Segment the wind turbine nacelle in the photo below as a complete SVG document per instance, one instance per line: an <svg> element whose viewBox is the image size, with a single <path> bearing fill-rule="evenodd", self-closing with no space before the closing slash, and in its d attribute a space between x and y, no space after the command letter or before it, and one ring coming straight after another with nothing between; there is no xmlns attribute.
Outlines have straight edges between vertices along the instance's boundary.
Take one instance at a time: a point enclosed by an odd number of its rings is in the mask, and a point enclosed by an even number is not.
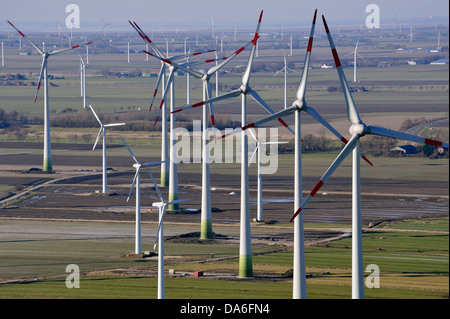
<svg viewBox="0 0 450 319"><path fill-rule="evenodd" d="M164 203L162 202L156 202L151 204L153 205L151 206L155 207L159 207L159 208L164 206Z"/></svg>
<svg viewBox="0 0 450 319"><path fill-rule="evenodd" d="M134 165L133 163L133 167L137 169L139 169L141 166L141 164L139 164L135 163Z"/></svg>

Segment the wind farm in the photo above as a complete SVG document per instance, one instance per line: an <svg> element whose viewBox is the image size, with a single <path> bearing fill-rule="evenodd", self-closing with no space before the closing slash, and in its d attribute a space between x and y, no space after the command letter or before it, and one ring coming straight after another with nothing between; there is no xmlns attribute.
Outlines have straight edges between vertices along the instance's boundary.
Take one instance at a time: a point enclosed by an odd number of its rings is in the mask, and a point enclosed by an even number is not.
<svg viewBox="0 0 450 319"><path fill-rule="evenodd" d="M247 15L245 27L232 22L227 28L214 16L205 16L205 30L185 30L180 23L174 31L154 32L159 28L130 15L116 31L114 20L104 14L94 32L64 31L56 23L52 32L32 32L15 18L0 36L3 45L0 93L0 221L1 296L5 298L37 298L252 299L447 299L448 291L448 64L431 64L448 58L448 24L432 22L414 25L414 39L410 41L408 20L402 12L402 30L395 19L378 30L336 24L332 13L321 19L323 8L310 11L310 16L291 27L275 27L265 20L271 10L257 7ZM64 285L66 264L80 265L82 289L69 289ZM42 81L51 93L45 117L33 102ZM69 54L50 54L79 48L71 43L89 43L89 60ZM52 142L51 170L41 167L42 148L51 138ZM36 64L45 55L52 55L47 72L45 56L39 73ZM48 53L32 43L44 43ZM103 149L96 147L102 137ZM261 177L261 168L269 172Z"/></svg>

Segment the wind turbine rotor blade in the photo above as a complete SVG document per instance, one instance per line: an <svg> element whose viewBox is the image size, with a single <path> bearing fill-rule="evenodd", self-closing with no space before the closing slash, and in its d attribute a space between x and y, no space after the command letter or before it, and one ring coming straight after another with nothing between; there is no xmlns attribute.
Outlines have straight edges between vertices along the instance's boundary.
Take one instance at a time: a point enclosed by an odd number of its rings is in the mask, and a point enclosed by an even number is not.
<svg viewBox="0 0 450 319"><path fill-rule="evenodd" d="M208 103L208 107L210 115L211 126L214 130L215 126L215 122L214 113L213 103ZM206 92L208 101L210 98L211 100L212 92L212 87L210 82L208 80L207 82L207 90ZM216 142L216 137L214 133L214 139Z"/></svg>
<svg viewBox="0 0 450 319"><path fill-rule="evenodd" d="M258 93L252 90L251 89L250 94L255 101L266 109L266 111L270 114L276 114L259 95ZM277 120L285 127L288 129L294 134L294 132L290 129L288 125L283 119L279 118Z"/></svg>
<svg viewBox="0 0 450 319"><path fill-rule="evenodd" d="M288 115L296 111L298 107L294 106L290 106L292 107L287 108L275 113L268 116L262 119L249 124L241 128L243 130L254 127L258 127L268 122Z"/></svg>
<svg viewBox="0 0 450 319"><path fill-rule="evenodd" d="M249 59L246 70L245 71L242 80L243 85L248 85L250 77L251 71L252 66L255 55L257 43L259 36L259 32L262 19L263 11L263 9L260 14L260 15L253 41L252 42L252 47Z"/></svg>
<svg viewBox="0 0 450 319"><path fill-rule="evenodd" d="M89 106L95 117L100 124L102 127L103 125L103 124L99 118L91 105L89 103Z"/></svg>
<svg viewBox="0 0 450 319"><path fill-rule="evenodd" d="M236 89L236 90L226 93L218 97L215 97L205 101L202 101L186 107L180 108L170 113L176 113L180 112L184 110L195 108L209 103L212 103L230 98L239 96L242 92L240 89Z"/></svg>
<svg viewBox="0 0 450 319"><path fill-rule="evenodd" d="M193 52L194 53L189 52L186 54L179 55L171 57L170 56L170 60L174 61L175 60L185 59L187 58L196 56L209 53L216 52L216 50L209 50L205 51L201 51Z"/></svg>
<svg viewBox="0 0 450 319"><path fill-rule="evenodd" d="M305 199L292 217L290 221L291 223L296 217L304 208L315 195L318 191L334 172L348 155L352 152L356 145L360 136L357 134L355 134L346 145L319 181L310 193Z"/></svg>
<svg viewBox="0 0 450 319"><path fill-rule="evenodd" d="M248 47L248 46L252 44L253 41L249 41L249 42L239 49L235 51L232 55L225 59L224 61L217 65L209 69L207 72L208 75L212 75L213 74L229 62L235 57Z"/></svg>
<svg viewBox="0 0 450 319"><path fill-rule="evenodd" d="M335 129L314 109L310 107L305 107L304 110L315 119L324 126L334 135L345 144L347 144L348 140L344 137ZM361 157L368 163L372 166L374 165L362 154L361 153Z"/></svg>
<svg viewBox="0 0 450 319"><path fill-rule="evenodd" d="M332 53L341 84L343 89L346 102L347 106L347 114L349 119L352 124L358 124L362 123L360 116L357 109L351 93L341 63L336 49L327 24L324 16L322 14L322 17L326 32L330 45Z"/></svg>
<svg viewBox="0 0 450 319"><path fill-rule="evenodd" d="M370 134L401 139L420 143L440 147L449 148L449 143L444 143L440 141L435 140L416 136L405 133L395 131L381 127L377 126L367 126L368 134Z"/></svg>
<svg viewBox="0 0 450 319"><path fill-rule="evenodd" d="M162 209L159 219L158 229L156 235L154 244L154 248L155 250L158 240L160 231L163 224L163 217L165 213L166 207L167 206L164 202L163 205L161 208L158 209Z"/></svg>
<svg viewBox="0 0 450 319"><path fill-rule="evenodd" d="M95 149L98 142L104 129L104 128L102 125L101 127L98 134L95 142L93 147L93 151Z"/></svg>
<svg viewBox="0 0 450 319"><path fill-rule="evenodd" d="M157 84L156 82L155 88L152 99L150 106L149 111L151 111L157 93L163 76L163 74L165 71L165 66L166 65L162 64L160 70L160 72L157 79Z"/></svg>
<svg viewBox="0 0 450 319"><path fill-rule="evenodd" d="M133 189L136 183L137 178L139 173L140 173L140 169L139 166L136 170L136 172L134 176L133 181L130 188L129 194L127 198L127 202L128 202L132 194Z"/></svg>
<svg viewBox="0 0 450 319"><path fill-rule="evenodd" d="M169 77L165 86L163 95L155 120L154 125L158 121L161 111L166 99L167 94L171 85L173 81L174 75L173 69L171 69L170 72Z"/></svg>
<svg viewBox="0 0 450 319"><path fill-rule="evenodd" d="M44 77L44 69L46 68L47 62L47 57L44 56L42 63L40 72L39 81L37 87L36 93L35 94L34 103L36 103L39 91L41 86L42 80Z"/></svg>
<svg viewBox="0 0 450 319"><path fill-rule="evenodd" d="M129 22L132 26L138 33L145 42L151 47L158 57L164 58L165 57L157 47L150 39L145 33L138 25L136 22L132 22L128 20Z"/></svg>
<svg viewBox="0 0 450 319"><path fill-rule="evenodd" d="M178 64L174 62L169 59L163 58L153 54L145 50L143 50L143 52L167 64L174 66L174 68L176 68L180 69L189 74L199 79L202 77L202 74L198 72L188 68L182 65Z"/></svg>
<svg viewBox="0 0 450 319"><path fill-rule="evenodd" d="M75 49L80 47L83 45L76 45L71 47L58 50L52 51L48 53L49 56L54 55L67 51ZM91 44L94 42L87 42L89 43L85 43L84 46L86 46Z"/></svg>
<svg viewBox="0 0 450 319"><path fill-rule="evenodd" d="M18 29L8 20L6 21L24 38L39 54L43 55L45 53L37 46L26 36Z"/></svg>
<svg viewBox="0 0 450 319"><path fill-rule="evenodd" d="M316 8L314 15L309 38L306 55L305 56L305 60L302 74L301 79L298 90L296 95L298 100L303 100L305 96L306 90L307 80L309 69L311 55L312 47L314 36L315 26L317 13L317 9Z"/></svg>
<svg viewBox="0 0 450 319"><path fill-rule="evenodd" d="M254 132L254 129L250 129L248 130L253 138L256 142L258 144L259 142Z"/></svg>
<svg viewBox="0 0 450 319"><path fill-rule="evenodd" d="M272 76L275 77L282 72L288 68L286 67L282 68L280 71L279 69L276 73L275 71L275 74Z"/></svg>
<svg viewBox="0 0 450 319"><path fill-rule="evenodd" d="M128 151L137 164L141 164L139 162L129 147L123 138L120 135L120 137L122 140Z"/></svg>
<svg viewBox="0 0 450 319"><path fill-rule="evenodd" d="M147 166L147 170L153 183L158 196L163 204L164 202L165 204L165 201L161 192L154 179L153 175L152 175L150 170ZM163 162L158 162L161 163ZM149 164L148 162L147 165Z"/></svg>
<svg viewBox="0 0 450 319"><path fill-rule="evenodd" d="M254 151L253 152L253 153L250 159L249 158L248 166L250 166L257 152L259 147L261 146L257 143L257 145ZM251 133L251 130L250 131Z"/></svg>
<svg viewBox="0 0 450 319"><path fill-rule="evenodd" d="M104 125L104 127L109 127L122 126L127 124L125 123L112 123Z"/></svg>

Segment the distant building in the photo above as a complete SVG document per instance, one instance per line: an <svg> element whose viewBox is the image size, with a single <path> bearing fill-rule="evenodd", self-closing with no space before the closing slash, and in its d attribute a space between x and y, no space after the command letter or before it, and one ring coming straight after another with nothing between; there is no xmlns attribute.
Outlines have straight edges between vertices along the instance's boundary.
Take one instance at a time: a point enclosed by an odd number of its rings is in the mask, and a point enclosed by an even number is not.
<svg viewBox="0 0 450 319"><path fill-rule="evenodd" d="M417 149L415 146L411 145L404 145L402 146L398 146L394 148L390 149L390 152L398 152L402 154L402 155L413 154L418 153Z"/></svg>
<svg viewBox="0 0 450 319"><path fill-rule="evenodd" d="M320 67L323 69L331 69L334 67L331 65L324 64Z"/></svg>
<svg viewBox="0 0 450 319"><path fill-rule="evenodd" d="M424 60L411 60L407 61L408 65L413 66L413 65L426 64L426 61Z"/></svg>
<svg viewBox="0 0 450 319"><path fill-rule="evenodd" d="M439 59L437 60L436 60L430 63L432 65L444 65L449 64L449 59Z"/></svg>

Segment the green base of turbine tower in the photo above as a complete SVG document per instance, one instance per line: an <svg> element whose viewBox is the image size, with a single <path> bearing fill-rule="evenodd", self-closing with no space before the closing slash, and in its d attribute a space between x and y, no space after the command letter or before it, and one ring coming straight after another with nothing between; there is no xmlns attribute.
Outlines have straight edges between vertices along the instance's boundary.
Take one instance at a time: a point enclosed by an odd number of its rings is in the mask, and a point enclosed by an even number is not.
<svg viewBox="0 0 450 319"><path fill-rule="evenodd" d="M168 202L175 201L173 200L178 200L178 193L169 193L168 198ZM167 206L168 210L179 210L179 204L172 204Z"/></svg>
<svg viewBox="0 0 450 319"><path fill-rule="evenodd" d="M46 172L51 172L52 170L52 163L51 158L44 158L43 163L43 171Z"/></svg>
<svg viewBox="0 0 450 319"><path fill-rule="evenodd" d="M213 237L212 225L212 221L210 220L201 220L201 230L200 239L212 239Z"/></svg>
<svg viewBox="0 0 450 319"><path fill-rule="evenodd" d="M161 171L160 186L163 187L168 187L169 185L169 172L165 171Z"/></svg>
<svg viewBox="0 0 450 319"><path fill-rule="evenodd" d="M253 276L252 256L250 255L240 255L239 260L239 273L238 277L241 278L252 278Z"/></svg>

